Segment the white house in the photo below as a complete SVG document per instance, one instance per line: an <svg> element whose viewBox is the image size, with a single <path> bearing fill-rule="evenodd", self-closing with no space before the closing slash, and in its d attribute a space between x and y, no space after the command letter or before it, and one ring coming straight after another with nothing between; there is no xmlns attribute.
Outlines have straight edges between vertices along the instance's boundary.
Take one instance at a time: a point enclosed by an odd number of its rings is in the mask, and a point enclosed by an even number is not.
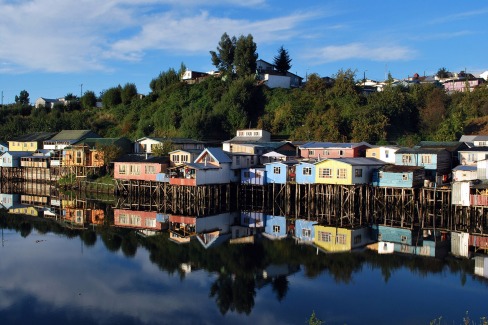
<svg viewBox="0 0 488 325"><path fill-rule="evenodd" d="M395 162L395 152L400 148L393 146L374 146L376 147L368 148L366 150L366 157L369 158L376 158L385 162L388 163L394 164Z"/></svg>
<svg viewBox="0 0 488 325"><path fill-rule="evenodd" d="M19 151L15 151L9 152L7 151L0 156L0 167L20 167L21 157L25 157L32 156L33 152Z"/></svg>

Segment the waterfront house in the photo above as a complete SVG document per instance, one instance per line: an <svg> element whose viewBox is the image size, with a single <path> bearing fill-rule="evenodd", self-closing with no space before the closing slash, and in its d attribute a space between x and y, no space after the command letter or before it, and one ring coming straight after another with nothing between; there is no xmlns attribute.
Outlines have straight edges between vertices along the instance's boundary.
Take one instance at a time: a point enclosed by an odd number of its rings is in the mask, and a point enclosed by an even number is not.
<svg viewBox="0 0 488 325"><path fill-rule="evenodd" d="M445 149L450 153L452 166L456 166L460 163L459 156L459 152L466 149L470 147L467 143L463 142L455 141L421 141L415 146L416 148L431 149Z"/></svg>
<svg viewBox="0 0 488 325"><path fill-rule="evenodd" d="M0 193L0 208L7 209L7 210L11 208L15 205L20 203L20 194L2 193Z"/></svg>
<svg viewBox="0 0 488 325"><path fill-rule="evenodd" d="M175 185L181 185L192 186L212 184L227 184L239 178L234 176L234 173L231 169L232 160L221 148L206 148L195 160L193 163L188 163L170 168L170 184Z"/></svg>
<svg viewBox="0 0 488 325"><path fill-rule="evenodd" d="M328 252L342 252L349 251L363 247L372 242L370 232L371 232L369 227L350 228L322 225L316 224L314 227L314 236L313 243L318 247Z"/></svg>
<svg viewBox="0 0 488 325"><path fill-rule="evenodd" d="M8 141L9 148L8 150L12 152L17 151L15 152L21 151L34 152L39 149L43 149L43 143L44 141L52 138L56 133L48 132L37 132L35 133L27 134L16 137Z"/></svg>
<svg viewBox="0 0 488 325"><path fill-rule="evenodd" d="M344 185L367 184L371 183L373 171L385 165L384 162L375 158L339 158L335 159L327 159L316 163L315 170L315 183L322 184L339 184Z"/></svg>
<svg viewBox="0 0 488 325"><path fill-rule="evenodd" d="M119 209L114 209L114 226L124 228L128 228L140 230L144 230L161 231L168 228L169 216L165 214L152 211L138 211Z"/></svg>
<svg viewBox="0 0 488 325"><path fill-rule="evenodd" d="M383 161L386 163L390 164L394 164L395 162L395 153L399 148L400 147L392 146L372 146L371 148L367 148L365 157L370 158L375 158Z"/></svg>
<svg viewBox="0 0 488 325"><path fill-rule="evenodd" d="M416 246L422 242L423 238L421 231L418 227L410 228L406 228L396 227L384 225L373 225L372 228L373 239L375 239L379 242L389 242L403 244L411 246Z"/></svg>
<svg viewBox="0 0 488 325"><path fill-rule="evenodd" d="M8 151L3 153L0 157L0 167L20 167L21 165L21 158L23 157L27 157L32 155L32 152L14 151Z"/></svg>
<svg viewBox="0 0 488 325"><path fill-rule="evenodd" d="M184 138L153 137L144 137L135 141L134 146L134 153L146 153L151 154L155 148L162 147L164 151L169 152L181 149L184 150L193 150L197 149L202 150L204 149L204 142L196 140Z"/></svg>
<svg viewBox="0 0 488 325"><path fill-rule="evenodd" d="M355 143L343 143L321 142L309 142L297 147L300 153L300 157L311 159L317 159L342 158L365 157L367 149L372 147L371 145L365 142Z"/></svg>
<svg viewBox="0 0 488 325"><path fill-rule="evenodd" d="M0 141L0 154L5 152L8 151L8 143L7 143Z"/></svg>
<svg viewBox="0 0 488 325"><path fill-rule="evenodd" d="M262 233L264 226L264 216L263 212L257 211L245 211L241 210L239 222L237 222L231 226L232 237L230 240L231 243L254 243L254 234Z"/></svg>
<svg viewBox="0 0 488 325"><path fill-rule="evenodd" d="M267 184L266 177L266 169L263 167L252 167L248 168L245 168L241 169L241 184L252 185L265 185Z"/></svg>
<svg viewBox="0 0 488 325"><path fill-rule="evenodd" d="M216 242L217 237L221 235L230 235L231 224L232 226L234 224L236 215L228 212L215 215L207 216L191 216L169 215L169 222L170 240L180 243L188 243L193 236L201 235L200 240L205 247L209 247L211 243ZM231 236L226 236L227 240ZM208 233L208 237L204 235Z"/></svg>
<svg viewBox="0 0 488 325"><path fill-rule="evenodd" d="M466 148L458 152L459 156L459 162L463 165L467 165L469 166L476 165L478 161L485 160L488 158L488 147L474 146L476 147Z"/></svg>
<svg viewBox="0 0 488 325"><path fill-rule="evenodd" d="M288 237L288 219L284 216L277 216L265 214L264 217L264 230L263 235L270 239L282 239Z"/></svg>
<svg viewBox="0 0 488 325"><path fill-rule="evenodd" d="M289 182L294 182L296 178L295 171L295 166L297 162L295 161L277 161L265 164L266 174L266 183L271 184L285 184Z"/></svg>
<svg viewBox="0 0 488 325"><path fill-rule="evenodd" d="M90 130L63 130L56 134L48 140L43 140L43 149L57 150L61 150L75 143L87 138L101 138L98 134Z"/></svg>
<svg viewBox="0 0 488 325"><path fill-rule="evenodd" d="M169 182L169 178L167 173L167 169L169 165L169 161L168 157L153 157L146 159L144 155L125 155L114 161L114 179L133 180L150 181L154 181L158 182L163 181Z"/></svg>
<svg viewBox="0 0 488 325"><path fill-rule="evenodd" d="M477 167L476 165L472 166L473 165L459 165L455 167L454 167L452 171L452 179L454 182L461 181L467 181L474 180L478 178L478 174Z"/></svg>
<svg viewBox="0 0 488 325"><path fill-rule="evenodd" d="M441 185L449 182L450 176L452 169L451 154L446 149L434 148L403 148L396 151L395 156L395 164L403 166L419 166L424 167L425 171L426 179L431 181L438 185Z"/></svg>
<svg viewBox="0 0 488 325"><path fill-rule="evenodd" d="M170 166L171 167L177 166L182 164L192 162L200 155L203 150L204 149L180 149L169 152L169 156Z"/></svg>
<svg viewBox="0 0 488 325"><path fill-rule="evenodd" d="M312 243L315 237L314 227L317 223L317 221L302 219L296 219L295 221L294 238L300 243Z"/></svg>
<svg viewBox="0 0 488 325"><path fill-rule="evenodd" d="M425 175L424 168L416 166L405 166L389 165L385 165L373 171L372 186L385 187L410 188L421 187L424 185Z"/></svg>
<svg viewBox="0 0 488 325"><path fill-rule="evenodd" d="M314 184L315 182L315 161L302 161L295 165L296 181L297 184Z"/></svg>

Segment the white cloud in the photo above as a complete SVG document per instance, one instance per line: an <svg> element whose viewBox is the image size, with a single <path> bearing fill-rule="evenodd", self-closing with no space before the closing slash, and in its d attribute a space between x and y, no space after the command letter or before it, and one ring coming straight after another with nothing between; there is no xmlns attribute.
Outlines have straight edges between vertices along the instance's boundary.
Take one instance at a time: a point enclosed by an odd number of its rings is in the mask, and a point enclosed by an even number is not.
<svg viewBox="0 0 488 325"><path fill-rule="evenodd" d="M315 64L318 64L353 59L364 59L374 61L392 61L412 59L415 55L415 51L403 46L391 45L384 45L376 46L359 43L349 43L351 44L326 46L316 50L312 50L304 57L315 60Z"/></svg>

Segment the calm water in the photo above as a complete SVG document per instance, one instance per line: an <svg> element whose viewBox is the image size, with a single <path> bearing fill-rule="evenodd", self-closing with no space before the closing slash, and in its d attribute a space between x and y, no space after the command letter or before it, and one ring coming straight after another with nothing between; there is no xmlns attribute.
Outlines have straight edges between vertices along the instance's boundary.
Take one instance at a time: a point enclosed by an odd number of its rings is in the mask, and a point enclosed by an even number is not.
<svg viewBox="0 0 488 325"><path fill-rule="evenodd" d="M313 312L327 324L426 324L442 315L442 324L461 324L467 310L471 319L479 323L481 316L488 316L488 280L473 275L474 265L472 261L449 259L441 261L431 258L391 255L381 256L371 252L339 254L324 254L309 246L297 245L291 240L273 241L264 239L254 244L242 245L225 244L206 250L197 240L183 245L170 241L167 234L148 237L137 236L132 230L103 227L75 230L64 228L52 221L16 216L1 217L2 243L0 250L0 324L304 324Z"/></svg>

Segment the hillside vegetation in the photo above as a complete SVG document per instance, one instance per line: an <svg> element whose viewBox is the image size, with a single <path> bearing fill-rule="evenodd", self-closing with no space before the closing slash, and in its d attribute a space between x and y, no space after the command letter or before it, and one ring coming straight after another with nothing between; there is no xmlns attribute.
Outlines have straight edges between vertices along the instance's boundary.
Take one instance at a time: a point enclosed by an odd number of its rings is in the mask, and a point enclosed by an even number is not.
<svg viewBox="0 0 488 325"><path fill-rule="evenodd" d="M334 76L335 82L332 86L315 74L310 74L304 87L295 89L270 89L256 81L254 76L221 78L210 77L199 83L192 85L179 81L179 73L170 68L150 81L151 93L140 99L133 83L107 89L101 96L103 107L93 109L85 97L71 101L69 105L58 105L51 109L34 107L24 100L10 105L4 105L0 119L0 139L6 141L20 134L41 131L60 131L64 129L90 129L105 137L125 136L133 140L144 136L169 137L185 137L203 140L231 138L237 129L252 127L266 129L274 135L283 135L293 140L342 141L366 141L372 143L398 143L402 145L410 145L422 140L458 140L461 134L488 134L488 89L486 85L471 92L448 95L441 86L430 84L413 84L409 87L388 86L381 92L364 95L357 85L356 75L352 70L338 71Z"/></svg>

